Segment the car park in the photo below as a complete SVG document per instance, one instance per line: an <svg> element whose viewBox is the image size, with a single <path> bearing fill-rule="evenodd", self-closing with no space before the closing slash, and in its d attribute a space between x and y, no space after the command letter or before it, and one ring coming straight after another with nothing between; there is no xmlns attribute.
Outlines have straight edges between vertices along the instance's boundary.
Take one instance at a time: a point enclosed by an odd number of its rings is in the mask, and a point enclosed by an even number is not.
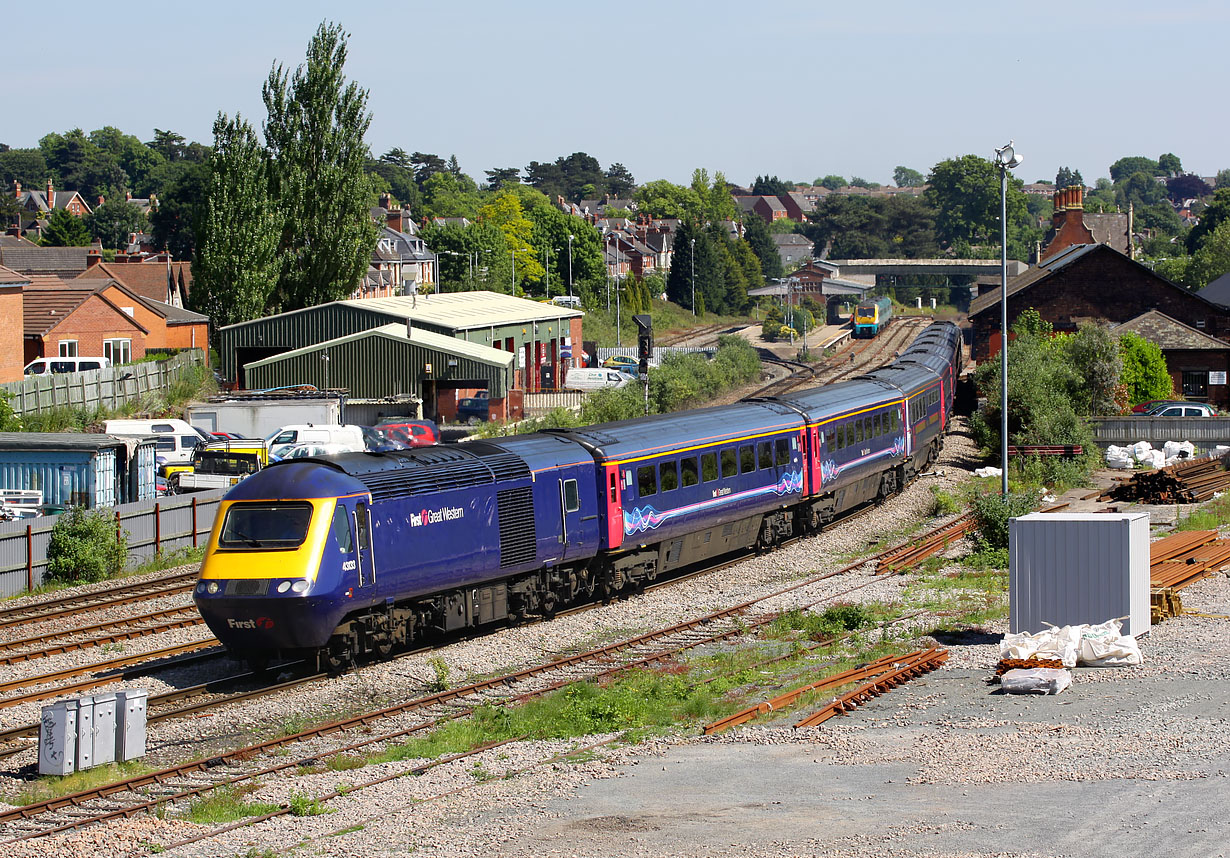
<svg viewBox="0 0 1230 858"><path fill-rule="evenodd" d="M374 428L385 433L391 438L400 442L407 447L431 446L440 443L440 434L438 426L434 421L426 419L416 419L392 422L378 423Z"/></svg>
<svg viewBox="0 0 1230 858"><path fill-rule="evenodd" d="M1144 415L1151 417L1213 417L1217 414L1216 409L1206 403L1196 402L1169 402L1159 405Z"/></svg>

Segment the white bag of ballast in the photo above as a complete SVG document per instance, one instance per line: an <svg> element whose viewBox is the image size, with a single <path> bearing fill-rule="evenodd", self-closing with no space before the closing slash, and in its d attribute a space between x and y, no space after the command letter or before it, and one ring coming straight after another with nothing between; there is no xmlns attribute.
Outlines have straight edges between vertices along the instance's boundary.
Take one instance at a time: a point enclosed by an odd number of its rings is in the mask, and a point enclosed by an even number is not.
<svg viewBox="0 0 1230 858"><path fill-rule="evenodd" d="M1152 452L1152 447L1150 443L1146 441L1139 441L1130 447L1133 457L1138 461L1142 461L1148 453Z"/></svg>
<svg viewBox="0 0 1230 858"><path fill-rule="evenodd" d="M1143 662L1138 642L1131 636L1121 634L1122 625L1119 620L1110 620L1102 624L1080 626L1080 634L1079 663L1086 666L1106 667L1139 665Z"/></svg>
<svg viewBox="0 0 1230 858"><path fill-rule="evenodd" d="M1106 450L1105 458L1108 467L1115 469L1131 469L1135 462L1130 449L1111 445Z"/></svg>
<svg viewBox="0 0 1230 858"><path fill-rule="evenodd" d="M1018 694L1059 694L1073 683L1071 674L1067 669L1046 668L1011 669L1001 676L1001 687L1005 693Z"/></svg>

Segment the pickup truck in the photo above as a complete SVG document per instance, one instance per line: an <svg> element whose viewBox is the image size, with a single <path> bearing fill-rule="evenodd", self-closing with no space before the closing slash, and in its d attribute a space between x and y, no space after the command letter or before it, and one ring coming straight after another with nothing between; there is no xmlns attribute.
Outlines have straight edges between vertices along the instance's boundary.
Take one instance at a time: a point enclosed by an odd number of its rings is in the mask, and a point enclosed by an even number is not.
<svg viewBox="0 0 1230 858"><path fill-rule="evenodd" d="M210 443L198 448L193 457L192 469L171 475L168 479L171 492L189 492L230 487L266 466L269 461L268 445L263 441L258 439L243 441L222 441Z"/></svg>
<svg viewBox="0 0 1230 858"><path fill-rule="evenodd" d="M466 423L473 424L489 419L489 400L485 397L474 397L470 398L463 398L458 401L457 412L457 421Z"/></svg>

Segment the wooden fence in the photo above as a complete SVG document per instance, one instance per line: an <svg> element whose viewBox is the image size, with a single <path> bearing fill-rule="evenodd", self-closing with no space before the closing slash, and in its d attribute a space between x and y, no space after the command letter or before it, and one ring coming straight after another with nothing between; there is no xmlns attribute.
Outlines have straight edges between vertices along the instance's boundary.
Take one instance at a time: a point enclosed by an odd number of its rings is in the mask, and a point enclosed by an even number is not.
<svg viewBox="0 0 1230 858"><path fill-rule="evenodd" d="M1156 447L1167 441L1189 441L1202 449L1211 449L1218 444L1230 444L1230 417L1174 417L1116 416L1089 418L1097 444L1103 448L1109 445L1126 446L1141 441L1148 441Z"/></svg>
<svg viewBox="0 0 1230 858"><path fill-rule="evenodd" d="M208 539L224 489L125 504L105 509L106 514L115 516L117 527L128 536L128 567L134 567L158 554L201 545ZM0 523L0 597L17 595L40 585L46 580L46 553L51 531L59 517L50 516Z"/></svg>
<svg viewBox="0 0 1230 858"><path fill-rule="evenodd" d="M0 389L8 394L11 407L17 416L62 408L93 410L100 407L115 409L130 401L137 400L146 395L163 391L184 377L191 369L204 363L204 351L200 349L186 349L169 359L131 364L83 372L27 376L23 380L0 385Z"/></svg>

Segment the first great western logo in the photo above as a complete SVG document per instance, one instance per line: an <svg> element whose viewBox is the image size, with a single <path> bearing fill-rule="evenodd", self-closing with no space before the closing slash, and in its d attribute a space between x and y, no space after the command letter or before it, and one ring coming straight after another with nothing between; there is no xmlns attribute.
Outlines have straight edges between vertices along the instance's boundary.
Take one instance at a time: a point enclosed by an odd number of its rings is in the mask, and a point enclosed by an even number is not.
<svg viewBox="0 0 1230 858"><path fill-rule="evenodd" d="M431 510L425 509L418 513L412 514L408 517L409 523L413 527L422 526L460 519L464 517L464 509L459 507L443 507L438 509Z"/></svg>

